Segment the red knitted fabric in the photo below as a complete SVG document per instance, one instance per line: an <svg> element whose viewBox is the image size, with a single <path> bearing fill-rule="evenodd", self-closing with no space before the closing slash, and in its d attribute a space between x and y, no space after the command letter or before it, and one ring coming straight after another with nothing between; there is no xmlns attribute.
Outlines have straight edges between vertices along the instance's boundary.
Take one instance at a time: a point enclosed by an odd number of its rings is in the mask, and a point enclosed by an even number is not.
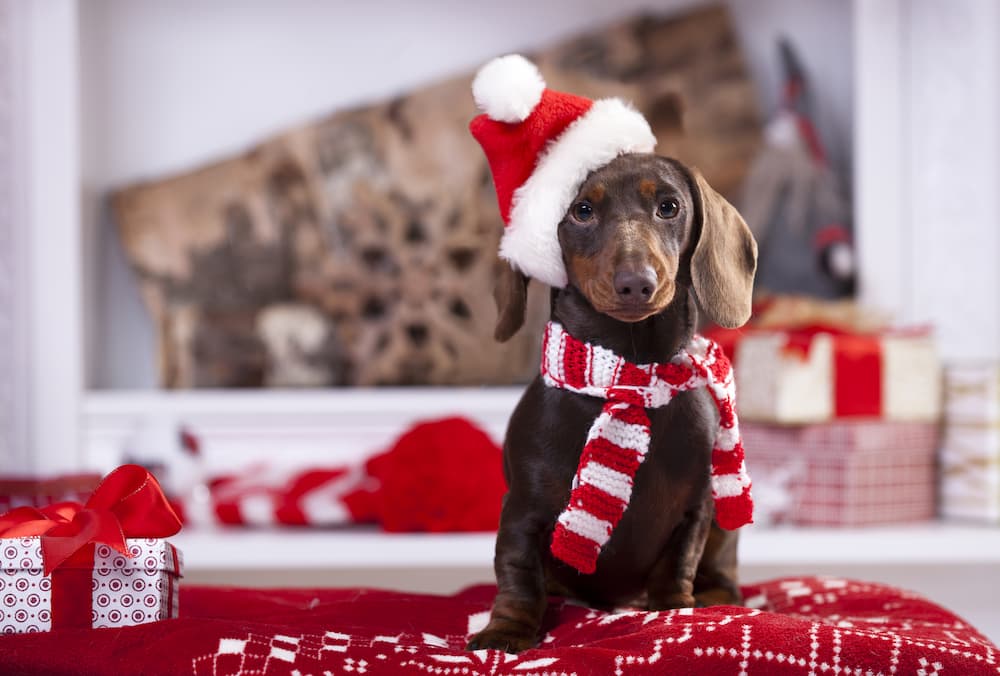
<svg viewBox="0 0 1000 676"><path fill-rule="evenodd" d="M554 597L549 604L544 638L537 647L513 656L498 650L466 651L469 635L485 626L497 588L483 585L445 596L368 589L257 589L180 585L180 618L123 628L67 630L25 634L0 634L0 671L5 676L36 676L40 674L236 676L242 674L273 676L334 674L346 676L538 676L559 674L645 676L680 675L715 676L855 676L880 674L887 676L997 676L1000 653L991 641L953 613L913 593L877 584L841 579L804 577L780 579L742 587L747 607L721 606L653 612L633 609L616 612L596 610ZM9 588L3 595L29 596Z"/></svg>
<svg viewBox="0 0 1000 676"><path fill-rule="evenodd" d="M720 419L712 451L711 482L717 521L725 529L735 529L752 521L751 483L745 467L744 455L735 408L735 390L731 364L717 343L696 335L687 347L667 364L635 365L607 349L577 340L555 322L550 322L545 333L542 358L542 376L547 385L607 400L591 428L581 455L568 505L558 518L551 545L553 555L581 572L593 574L599 554L629 504L635 473L649 449L650 424L646 409L667 406L677 393L706 387L719 409Z"/></svg>

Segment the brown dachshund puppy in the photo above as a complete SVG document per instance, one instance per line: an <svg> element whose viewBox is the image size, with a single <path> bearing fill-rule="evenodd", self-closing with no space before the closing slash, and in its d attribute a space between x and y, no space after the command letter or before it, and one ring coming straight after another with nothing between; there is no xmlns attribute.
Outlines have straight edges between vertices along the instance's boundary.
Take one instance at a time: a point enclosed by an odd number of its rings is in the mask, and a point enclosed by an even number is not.
<svg viewBox="0 0 1000 676"><path fill-rule="evenodd" d="M705 389L681 393L666 407L648 410L652 436L648 455L636 473L630 504L598 557L596 571L588 576L553 558L549 549L556 518L566 506L588 430L602 409L602 400L546 386L540 376L530 384L510 420L504 448L504 469L509 491L504 499L494 561L498 591L488 626L469 640L469 649L492 648L516 653L536 645L548 594L573 597L599 608L637 602L651 609L742 603L736 576L737 533L724 531L714 524L710 477L711 450L719 413ZM752 285L756 264L756 244L741 216L700 177L677 161L649 154L623 155L589 175L557 229L569 281L568 287L552 291L552 317L577 339L603 346L636 363L667 362L690 341L697 323L697 304L714 322L733 328L749 319ZM497 287L497 340L506 340L520 328L524 319L527 280L508 266Z"/></svg>

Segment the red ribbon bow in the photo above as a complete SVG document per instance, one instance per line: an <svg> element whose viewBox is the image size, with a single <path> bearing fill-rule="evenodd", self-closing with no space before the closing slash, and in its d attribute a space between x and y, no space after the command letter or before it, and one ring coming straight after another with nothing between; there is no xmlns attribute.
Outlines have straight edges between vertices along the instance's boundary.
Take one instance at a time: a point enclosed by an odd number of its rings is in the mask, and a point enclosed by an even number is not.
<svg viewBox="0 0 1000 676"><path fill-rule="evenodd" d="M157 481L145 468L135 465L123 465L114 470L104 478L84 506L75 502L56 503L40 510L32 507L19 507L0 515L0 538L40 536L44 563L44 573L48 575L88 544L99 543L107 544L127 557L132 556L125 544L125 538L161 538L176 534L181 528L181 521L169 504Z"/></svg>

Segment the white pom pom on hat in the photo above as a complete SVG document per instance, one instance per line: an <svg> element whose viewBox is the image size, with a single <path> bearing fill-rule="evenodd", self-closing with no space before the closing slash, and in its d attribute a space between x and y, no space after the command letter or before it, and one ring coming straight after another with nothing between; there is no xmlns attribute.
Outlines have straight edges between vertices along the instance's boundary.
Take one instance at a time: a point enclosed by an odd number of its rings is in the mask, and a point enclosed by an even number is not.
<svg viewBox="0 0 1000 676"><path fill-rule="evenodd" d="M511 54L493 59L479 70L472 84L473 95L478 108L493 120L510 123L522 122L529 116L541 100L546 84L536 66L518 54Z"/></svg>

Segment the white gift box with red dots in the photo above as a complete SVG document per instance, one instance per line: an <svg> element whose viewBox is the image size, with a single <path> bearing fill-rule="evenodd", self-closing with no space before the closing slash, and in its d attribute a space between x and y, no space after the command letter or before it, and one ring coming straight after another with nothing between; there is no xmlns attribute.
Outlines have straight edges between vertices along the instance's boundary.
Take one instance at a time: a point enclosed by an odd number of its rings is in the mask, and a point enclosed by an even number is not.
<svg viewBox="0 0 1000 676"><path fill-rule="evenodd" d="M94 546L93 563L84 581L58 588L65 581L59 570L45 576L40 537L21 537L0 539L0 633L17 633L47 631L64 627L87 626L97 628L132 626L176 617L178 610L178 591L182 568L182 554L164 539L126 539L126 545L132 556L127 557L103 543Z"/></svg>

